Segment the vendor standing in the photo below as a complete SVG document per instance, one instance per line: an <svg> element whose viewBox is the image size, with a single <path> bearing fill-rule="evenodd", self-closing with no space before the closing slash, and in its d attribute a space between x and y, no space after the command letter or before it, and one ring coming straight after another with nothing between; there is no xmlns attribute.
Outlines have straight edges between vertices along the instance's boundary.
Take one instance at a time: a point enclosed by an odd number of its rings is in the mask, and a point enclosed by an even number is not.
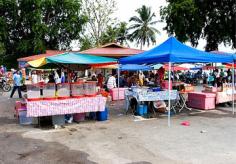
<svg viewBox="0 0 236 164"><path fill-rule="evenodd" d="M142 86L144 85L144 81L145 77L142 71L141 73L140 71L139 76L139 85Z"/></svg>
<svg viewBox="0 0 236 164"><path fill-rule="evenodd" d="M159 81L160 79L160 83L161 85L164 80L165 71L164 67L162 67L158 69Z"/></svg>
<svg viewBox="0 0 236 164"><path fill-rule="evenodd" d="M116 79L113 73L108 79L107 83L107 87L110 91L110 89L116 88L117 84L116 86Z"/></svg>
<svg viewBox="0 0 236 164"><path fill-rule="evenodd" d="M103 88L103 81L104 79L101 73L99 73L97 77L98 82L97 85L98 86L101 88Z"/></svg>
<svg viewBox="0 0 236 164"><path fill-rule="evenodd" d="M14 86L10 96L10 98L12 98L16 90L18 90L19 98L22 98L21 92L21 88L19 87L21 87L21 83L22 79L20 75L20 72L18 71L16 71L13 76Z"/></svg>
<svg viewBox="0 0 236 164"><path fill-rule="evenodd" d="M31 80L32 84L37 84L38 82L38 74L37 76L36 71L33 71L31 76Z"/></svg>

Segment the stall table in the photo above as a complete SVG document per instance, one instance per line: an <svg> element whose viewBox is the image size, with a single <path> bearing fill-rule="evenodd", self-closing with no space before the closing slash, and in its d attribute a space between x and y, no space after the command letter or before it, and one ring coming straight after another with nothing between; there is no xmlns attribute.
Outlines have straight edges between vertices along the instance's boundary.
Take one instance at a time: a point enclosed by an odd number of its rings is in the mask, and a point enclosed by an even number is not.
<svg viewBox="0 0 236 164"><path fill-rule="evenodd" d="M106 98L101 96L94 96L94 97L74 98L61 99L49 100L28 101L27 102L27 117L37 117L48 116L61 115L79 113L91 112L104 111L105 109L106 102Z"/></svg>
<svg viewBox="0 0 236 164"><path fill-rule="evenodd" d="M163 100L168 100L169 98L169 92L167 90L163 91L153 92L144 92L140 91L126 90L125 93L125 97L126 111L128 111L130 104L130 99L135 98L139 105L142 102L147 102ZM171 100L175 100L179 98L179 95L177 90L171 90L170 93L170 98Z"/></svg>

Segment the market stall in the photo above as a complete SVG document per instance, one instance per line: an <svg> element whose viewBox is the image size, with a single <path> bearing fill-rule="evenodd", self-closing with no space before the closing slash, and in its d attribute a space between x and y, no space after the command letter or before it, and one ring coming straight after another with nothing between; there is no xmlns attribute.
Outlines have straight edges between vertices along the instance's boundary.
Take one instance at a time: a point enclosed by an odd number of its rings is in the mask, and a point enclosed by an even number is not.
<svg viewBox="0 0 236 164"><path fill-rule="evenodd" d="M121 64L148 64L169 63L168 67L171 71L171 67L172 63L223 63L221 62L228 63L233 63L234 61L234 56L230 55L219 55L206 52L195 49L187 46L183 44L177 40L173 37L170 37L170 38L160 45L148 51L133 56L120 59L119 62ZM169 94L170 95L171 89L171 82L170 84L171 78L171 74L170 70L168 74L168 78L169 82L168 85ZM170 126L170 105L169 106L168 104L168 126ZM170 99L171 101L170 96L169 96L169 104L170 104ZM233 114L234 112L234 105L233 107ZM234 74L234 70L233 69L233 74ZM231 91L234 92L234 89Z"/></svg>
<svg viewBox="0 0 236 164"><path fill-rule="evenodd" d="M35 84L31 84L27 85L27 95L26 104L24 107L24 115L19 115L22 117L26 117L30 118L35 117L52 116L56 122L60 119L59 123L64 121L64 115L73 114L78 114L83 113L94 112L107 113L105 109L106 105L107 98L103 95L101 90L97 86L96 81L88 81L84 80L78 82L58 83L45 83L43 82ZM61 54L43 58L28 62L31 66L38 67L42 66L49 63L61 64L65 64L69 66L71 64L80 64L84 65L95 64L115 64L117 60L115 59L84 54L76 53L64 53Z"/></svg>

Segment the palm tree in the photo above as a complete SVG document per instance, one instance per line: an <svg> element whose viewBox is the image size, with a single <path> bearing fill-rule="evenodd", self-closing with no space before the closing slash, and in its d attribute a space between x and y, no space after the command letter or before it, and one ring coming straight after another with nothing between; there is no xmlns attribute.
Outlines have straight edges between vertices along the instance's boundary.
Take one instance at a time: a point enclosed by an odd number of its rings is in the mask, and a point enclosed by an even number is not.
<svg viewBox="0 0 236 164"><path fill-rule="evenodd" d="M151 41L154 45L156 42L156 34L160 32L155 28L152 26L159 22L160 21L154 21L152 20L156 17L155 13L153 13L151 12L151 8L144 5L142 7L136 10L136 11L138 14L138 16L134 16L130 18L129 22L135 22L130 26L129 30L133 30L131 34L129 35L129 39L132 41L136 41L138 46L140 43L140 49L142 49L147 43L147 46L149 46Z"/></svg>

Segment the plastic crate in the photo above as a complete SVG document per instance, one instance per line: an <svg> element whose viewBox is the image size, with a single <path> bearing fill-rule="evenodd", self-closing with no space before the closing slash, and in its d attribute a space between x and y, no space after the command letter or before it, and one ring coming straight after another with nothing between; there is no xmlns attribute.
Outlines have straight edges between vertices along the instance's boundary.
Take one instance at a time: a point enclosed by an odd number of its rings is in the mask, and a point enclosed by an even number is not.
<svg viewBox="0 0 236 164"><path fill-rule="evenodd" d="M88 82L84 83L84 94L87 96L92 96L96 95L97 91L96 93L96 82L90 81L92 82Z"/></svg>
<svg viewBox="0 0 236 164"><path fill-rule="evenodd" d="M68 83L59 83L61 84L57 84L57 95L59 99L60 97L63 98L70 97L70 84Z"/></svg>
<svg viewBox="0 0 236 164"><path fill-rule="evenodd" d="M71 83L71 93L72 97L83 97L84 95L84 85L83 87L84 83L82 82L78 82L74 83Z"/></svg>

